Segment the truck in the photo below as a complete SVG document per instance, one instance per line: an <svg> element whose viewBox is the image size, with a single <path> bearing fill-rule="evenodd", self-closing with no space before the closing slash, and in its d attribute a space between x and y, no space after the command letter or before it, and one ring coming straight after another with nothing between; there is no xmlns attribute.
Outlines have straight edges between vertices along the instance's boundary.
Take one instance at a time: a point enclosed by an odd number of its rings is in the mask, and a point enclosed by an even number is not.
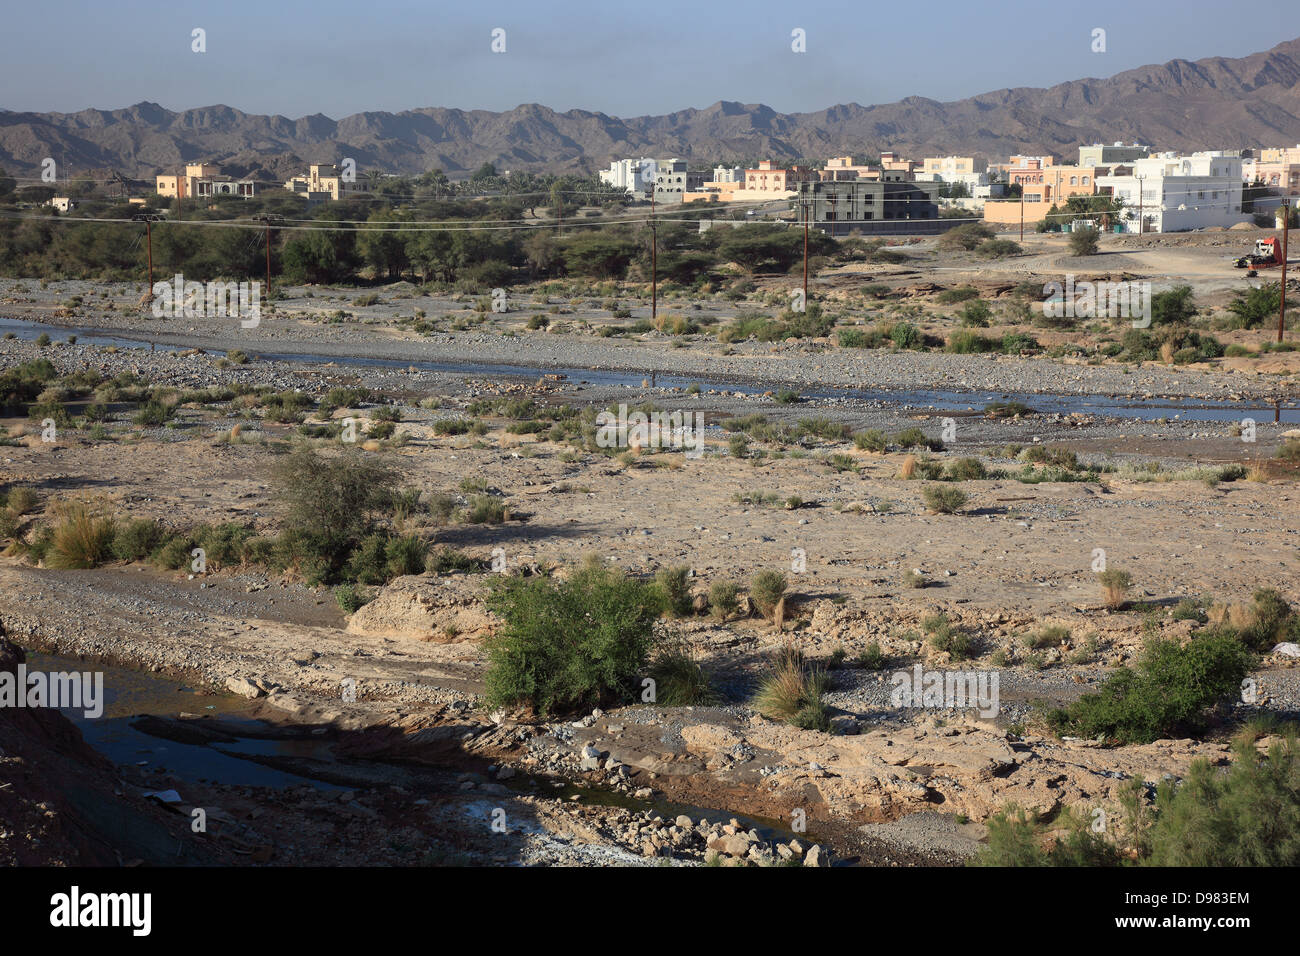
<svg viewBox="0 0 1300 956"><path fill-rule="evenodd" d="M1281 249L1281 244L1277 237L1272 236L1256 240L1252 253L1236 258L1234 263L1237 268L1246 268L1269 267L1282 264Z"/></svg>

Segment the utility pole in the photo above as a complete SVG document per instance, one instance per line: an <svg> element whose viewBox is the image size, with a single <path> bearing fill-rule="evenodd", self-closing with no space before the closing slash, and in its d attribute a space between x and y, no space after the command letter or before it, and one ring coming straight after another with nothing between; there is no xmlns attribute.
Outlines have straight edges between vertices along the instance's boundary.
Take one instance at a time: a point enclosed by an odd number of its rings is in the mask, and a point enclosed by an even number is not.
<svg viewBox="0 0 1300 956"><path fill-rule="evenodd" d="M265 227L265 259L267 300L270 301L272 297L271 264L271 236L270 231L272 223L281 224L284 217L277 215L262 215L254 217L255 220L263 222Z"/></svg>
<svg viewBox="0 0 1300 956"><path fill-rule="evenodd" d="M652 234L652 324L657 318L657 237L656 198L655 190L653 186L651 190L652 210L651 222Z"/></svg>
<svg viewBox="0 0 1300 956"><path fill-rule="evenodd" d="M1022 183L1022 188L1020 198L1020 215L1019 240L1022 244L1024 240L1024 187Z"/></svg>
<svg viewBox="0 0 1300 956"><path fill-rule="evenodd" d="M802 207L804 222L804 238L803 289L803 296L804 308L807 309L808 273L809 222L810 213L807 200L802 203Z"/></svg>
<svg viewBox="0 0 1300 956"><path fill-rule="evenodd" d="M1139 201L1139 235L1144 234L1144 176L1137 176L1138 183Z"/></svg>
<svg viewBox="0 0 1300 956"><path fill-rule="evenodd" d="M1290 209L1289 201L1284 200L1281 205L1284 217L1281 262L1280 301L1277 337L1277 342L1282 343L1284 334L1286 299L1286 275L1288 259L1288 248Z"/></svg>
<svg viewBox="0 0 1300 956"><path fill-rule="evenodd" d="M132 217L133 221L144 221L146 225L147 247L147 264L148 288L149 294L152 294L153 280L152 248L151 233L151 225L153 221L160 221L161 217L155 214L137 214Z"/></svg>

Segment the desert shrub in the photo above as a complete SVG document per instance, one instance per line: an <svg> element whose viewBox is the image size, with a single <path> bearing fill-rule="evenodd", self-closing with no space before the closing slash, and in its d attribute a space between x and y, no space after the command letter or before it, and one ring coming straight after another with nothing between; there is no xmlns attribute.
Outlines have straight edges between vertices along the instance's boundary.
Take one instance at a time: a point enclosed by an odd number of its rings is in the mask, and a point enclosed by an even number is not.
<svg viewBox="0 0 1300 956"><path fill-rule="evenodd" d="M1209 634L1192 638L1184 647L1171 640L1157 639L1148 644L1136 666L1122 668L1111 675L1096 693L1086 694L1067 707L1050 711L1047 718L1055 731L1085 738L1104 737L1125 743L1148 743L1157 739L1199 731L1204 726L1206 713L1211 706L1236 696L1253 660L1250 652L1234 635Z"/></svg>
<svg viewBox="0 0 1300 956"><path fill-rule="evenodd" d="M968 499L967 495L958 489L942 485L931 485L922 488L922 498L928 509L937 514L952 514L957 512L964 506Z"/></svg>
<svg viewBox="0 0 1300 956"><path fill-rule="evenodd" d="M850 426L842 423L835 422L828 418L820 416L809 418L800 418L798 428L800 433L829 440L840 441L847 440L852 433Z"/></svg>
<svg viewBox="0 0 1300 956"><path fill-rule="evenodd" d="M1023 640L1026 646L1034 650L1060 646L1070 639L1070 633L1067 628L1057 625L1047 625L1025 636Z"/></svg>
<svg viewBox="0 0 1300 956"><path fill-rule="evenodd" d="M287 456L272 470L272 478L287 526L293 530L292 542L295 554L307 559L316 572L325 575L324 580L337 573L353 548L370 532L377 518L392 506L397 475L391 466L356 449L349 449L328 457L305 445Z"/></svg>
<svg viewBox="0 0 1300 956"><path fill-rule="evenodd" d="M969 329L957 329L952 332L945 347L945 351L954 354L971 354L991 352L999 350L1001 344L995 340L977 333Z"/></svg>
<svg viewBox="0 0 1300 956"><path fill-rule="evenodd" d="M178 570L189 565L191 561L190 551L193 545L187 535L173 534L165 536L149 557L150 562L168 570Z"/></svg>
<svg viewBox="0 0 1300 956"><path fill-rule="evenodd" d="M658 613L658 600L646 585L600 564L588 564L564 581L541 578L500 578L488 598L488 607L504 621L502 628L487 641L486 697L490 706L528 704L541 714L570 711L606 703L631 701L654 644L654 621Z"/></svg>
<svg viewBox="0 0 1300 956"><path fill-rule="evenodd" d="M1021 246L1014 241L1002 239L989 239L979 245L975 252L981 257L997 259L1019 254L1023 251Z"/></svg>
<svg viewBox="0 0 1300 956"><path fill-rule="evenodd" d="M895 433L891 440L893 444L903 449L908 449L916 447L924 447L934 451L940 451L944 447L942 441L927 438L919 427L911 427Z"/></svg>
<svg viewBox="0 0 1300 956"><path fill-rule="evenodd" d="M779 603L783 601L787 586L787 580L784 574L770 569L765 569L756 573L750 583L750 595L760 613L766 617L772 617Z"/></svg>
<svg viewBox="0 0 1300 956"><path fill-rule="evenodd" d="M1260 285L1237 291L1234 300L1227 305L1228 310L1235 316L1234 327L1239 328L1252 329L1275 321L1280 309L1281 290L1279 282L1266 282Z"/></svg>
<svg viewBox="0 0 1300 956"><path fill-rule="evenodd" d="M8 489L4 497L4 505L14 516L21 516L33 510L37 503L37 497L35 493L30 487L23 485L17 485Z"/></svg>
<svg viewBox="0 0 1300 956"><path fill-rule="evenodd" d="M940 248L947 250L961 250L972 251L985 242L992 239L995 235L992 229L981 223L968 223L945 231L938 239L937 244Z"/></svg>
<svg viewBox="0 0 1300 956"><path fill-rule="evenodd" d="M663 612L674 617L684 617L692 614L692 597L690 591L690 569L686 565L658 569L655 575L653 587Z"/></svg>
<svg viewBox="0 0 1300 956"><path fill-rule="evenodd" d="M922 334L916 326L908 322L899 322L893 326L890 332L890 337L895 347L901 350L918 349L922 343Z"/></svg>
<svg viewBox="0 0 1300 956"><path fill-rule="evenodd" d="M433 423L433 427L435 434L442 436L448 436L466 434L471 430L473 423L463 419L439 419Z"/></svg>
<svg viewBox="0 0 1300 956"><path fill-rule="evenodd" d="M391 537L385 545L385 570L390 580L400 576L422 574L426 569L428 554L428 546L419 536L410 534Z"/></svg>
<svg viewBox="0 0 1300 956"><path fill-rule="evenodd" d="M704 706L715 702L718 698L711 686L708 675L694 657L685 643L675 642L658 647L651 657L648 673L655 682L655 703L662 706Z"/></svg>
<svg viewBox="0 0 1300 956"><path fill-rule="evenodd" d="M1259 753L1253 742L1243 736L1234 742L1234 759L1225 773L1203 758L1194 760L1181 784L1163 783L1158 792L1153 822L1146 843L1151 850L1142 862L1165 867L1294 867L1300 864L1300 748L1293 735L1273 743L1265 754Z"/></svg>
<svg viewBox="0 0 1300 956"><path fill-rule="evenodd" d="M869 670L883 670L889 663L888 657L884 653L878 642L873 642L857 656L856 662L859 667Z"/></svg>
<svg viewBox="0 0 1300 956"><path fill-rule="evenodd" d="M958 313L960 323L965 326L976 327L988 327L993 314L991 307L981 300L976 299L965 303Z"/></svg>
<svg viewBox="0 0 1300 956"><path fill-rule="evenodd" d="M1089 256L1097 254L1099 243L1099 231L1094 228L1082 228L1071 232L1069 240L1070 253L1075 256Z"/></svg>
<svg viewBox="0 0 1300 956"><path fill-rule="evenodd" d="M738 610L738 599L739 587L735 582L719 580L712 583L709 592L709 602L714 615L724 621Z"/></svg>
<svg viewBox="0 0 1300 956"><path fill-rule="evenodd" d="M1103 592L1103 599L1106 605L1113 609L1119 609L1125 604L1126 596L1132 585L1131 575L1126 571L1112 568L1098 573L1098 580Z"/></svg>
<svg viewBox="0 0 1300 956"><path fill-rule="evenodd" d="M1041 347L1039 342L1032 336L1025 333L1013 332L1006 332L1003 337L1000 344L1000 349L1004 354L1013 355L1018 355L1023 352L1038 351Z"/></svg>
<svg viewBox="0 0 1300 956"><path fill-rule="evenodd" d="M953 481L982 480L988 478L988 472L978 458L972 457L963 457L948 463L946 474L948 479Z"/></svg>
<svg viewBox="0 0 1300 956"><path fill-rule="evenodd" d="M883 432L877 429L868 429L854 435L854 444L859 449L874 452L884 452L887 446L887 439Z"/></svg>
<svg viewBox="0 0 1300 956"><path fill-rule="evenodd" d="M345 583L336 587L333 592L337 603L343 613L350 615L354 613L367 603L369 599L364 589L349 583Z"/></svg>
<svg viewBox="0 0 1300 956"><path fill-rule="evenodd" d="M166 533L164 528L157 522L151 519L138 518L124 522L116 527L112 545L112 553L116 559L126 561L141 561L149 557L162 542Z"/></svg>
<svg viewBox="0 0 1300 956"><path fill-rule="evenodd" d="M59 506L48 547L44 554L44 562L49 568L64 569L86 569L95 568L111 558L116 527L111 516L103 515L84 503L78 502Z"/></svg>
<svg viewBox="0 0 1300 956"><path fill-rule="evenodd" d="M922 625L929 635L929 642L938 651L948 653L952 659L956 661L968 659L974 655L976 644L974 638L953 624L944 614L940 613L926 618Z"/></svg>
<svg viewBox="0 0 1300 956"><path fill-rule="evenodd" d="M507 516L507 510L504 502L499 498L486 494L472 495L462 517L465 522L480 524L496 524L503 523Z"/></svg>
<svg viewBox="0 0 1300 956"><path fill-rule="evenodd" d="M149 399L138 411L132 420L137 424L149 427L160 427L174 416L174 408L156 399Z"/></svg>
<svg viewBox="0 0 1300 956"><path fill-rule="evenodd" d="M950 289L946 289L940 292L936 297L939 302L946 304L956 304L972 300L977 299L979 294L978 290L970 286L961 286Z"/></svg>

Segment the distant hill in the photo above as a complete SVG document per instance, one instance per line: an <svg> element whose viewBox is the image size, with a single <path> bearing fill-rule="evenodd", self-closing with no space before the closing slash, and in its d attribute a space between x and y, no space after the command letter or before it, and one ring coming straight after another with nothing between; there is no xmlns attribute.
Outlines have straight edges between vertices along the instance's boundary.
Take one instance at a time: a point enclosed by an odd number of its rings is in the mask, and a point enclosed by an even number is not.
<svg viewBox="0 0 1300 956"><path fill-rule="evenodd" d="M238 174L278 180L300 171L305 163L354 157L360 169L415 174L439 166L455 179L490 161L500 170L592 172L617 157L683 156L699 167L723 160L768 157L780 160L874 153L890 147L911 156L958 154L998 158L1014 153L1054 153L1068 159L1080 144L1133 140L1169 150L1300 144L1300 38L1240 59L1177 60L1124 72L1106 79L1082 79L1046 88L1005 89L946 104L917 96L881 106L838 105L813 113L780 114L767 107L722 101L703 109L624 119L578 109L562 113L530 103L505 112L428 108L397 113L365 112L334 120L319 114L298 119L250 114L222 105L172 112L150 102L112 111L87 109L73 114L0 112L0 166L12 173L32 174L47 155L71 169L112 168L131 178L146 178L187 161L214 160Z"/></svg>

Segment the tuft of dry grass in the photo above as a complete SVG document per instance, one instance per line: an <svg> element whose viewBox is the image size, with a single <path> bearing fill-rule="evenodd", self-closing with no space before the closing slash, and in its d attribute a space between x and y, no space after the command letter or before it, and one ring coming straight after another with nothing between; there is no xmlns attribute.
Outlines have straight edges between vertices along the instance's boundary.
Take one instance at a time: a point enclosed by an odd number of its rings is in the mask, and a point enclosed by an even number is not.
<svg viewBox="0 0 1300 956"><path fill-rule="evenodd" d="M1126 600L1126 596L1132 585L1131 575L1126 571L1118 569L1108 569L1098 573L1099 582L1102 588L1103 600L1107 607L1113 610L1117 610L1123 606Z"/></svg>
<svg viewBox="0 0 1300 956"><path fill-rule="evenodd" d="M100 513L83 502L75 502L59 506L49 548L44 558L48 567L58 569L88 569L96 567L110 558L115 526L113 518Z"/></svg>

